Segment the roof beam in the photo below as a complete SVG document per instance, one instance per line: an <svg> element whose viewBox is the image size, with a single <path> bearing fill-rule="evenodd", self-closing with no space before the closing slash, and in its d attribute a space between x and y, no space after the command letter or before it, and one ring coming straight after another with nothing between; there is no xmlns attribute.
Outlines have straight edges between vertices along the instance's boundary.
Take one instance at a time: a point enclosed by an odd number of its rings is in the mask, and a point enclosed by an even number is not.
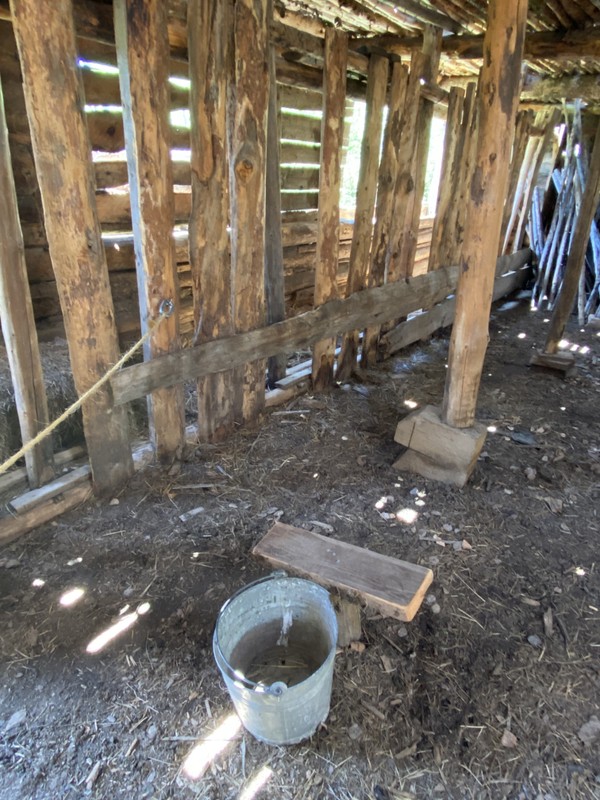
<svg viewBox="0 0 600 800"><path fill-rule="evenodd" d="M563 60L600 57L600 25L584 29L533 32L526 34L524 58L528 60L542 59ZM387 34L381 36L365 38L356 38L351 41L351 47L358 48L384 50L395 55L408 55L413 49L422 47L422 37L397 37ZM483 52L483 35L444 36L442 43L443 56L464 59L481 59Z"/></svg>

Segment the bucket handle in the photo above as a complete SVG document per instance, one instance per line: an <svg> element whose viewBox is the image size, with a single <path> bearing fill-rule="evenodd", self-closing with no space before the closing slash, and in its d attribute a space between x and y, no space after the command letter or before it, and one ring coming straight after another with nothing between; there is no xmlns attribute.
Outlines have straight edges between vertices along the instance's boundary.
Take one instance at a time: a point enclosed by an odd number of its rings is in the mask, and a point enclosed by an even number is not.
<svg viewBox="0 0 600 800"><path fill-rule="evenodd" d="M274 696L281 696L287 688L286 684L281 681L277 681L270 686L266 686L252 681L234 670L225 657L220 646L218 639L218 620L221 615L233 600L248 589L272 580L288 577L287 573L283 570L276 570L268 575L258 579L238 589L223 605L218 616L213 638L213 649L216 661L221 671L230 679L248 689L259 693L268 694Z"/></svg>

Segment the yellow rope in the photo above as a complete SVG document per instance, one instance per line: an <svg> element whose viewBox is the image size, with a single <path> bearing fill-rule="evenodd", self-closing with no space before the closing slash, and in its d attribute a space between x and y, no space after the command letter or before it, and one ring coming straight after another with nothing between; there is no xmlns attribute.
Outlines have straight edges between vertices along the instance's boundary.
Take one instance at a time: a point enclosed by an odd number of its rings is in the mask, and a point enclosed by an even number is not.
<svg viewBox="0 0 600 800"><path fill-rule="evenodd" d="M109 380L153 334L163 320L170 316L172 306L166 300L168 311L161 311L160 315L136 344L135 344L108 370L106 374L87 390L55 420L30 440L16 453L0 465L0 476L4 473L22 457L53 432L60 424L81 407L83 403Z"/></svg>

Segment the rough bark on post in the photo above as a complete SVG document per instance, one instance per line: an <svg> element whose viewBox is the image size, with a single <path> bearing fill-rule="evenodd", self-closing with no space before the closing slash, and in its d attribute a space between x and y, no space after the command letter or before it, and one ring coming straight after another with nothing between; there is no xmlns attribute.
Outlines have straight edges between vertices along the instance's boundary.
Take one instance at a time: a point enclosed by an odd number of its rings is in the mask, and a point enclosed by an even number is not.
<svg viewBox="0 0 600 800"><path fill-rule="evenodd" d="M600 190L600 121L597 130L586 183L575 225L573 237L560 292L553 313L544 349L545 353L552 354L556 353L570 315L573 309L578 288L581 271L585 268L585 256L590 235L590 230L598 205L598 198Z"/></svg>
<svg viewBox="0 0 600 800"><path fill-rule="evenodd" d="M173 185L169 138L170 91L168 81L169 48L167 28L167 9L162 0L114 0L115 33L128 171L141 326L142 335L159 316L162 301L168 300L174 304L174 313L163 321L144 345L145 360L179 349L179 292L173 235L174 215ZM150 438L159 459L166 460L180 456L184 445L184 412L183 385L154 392L148 400Z"/></svg>
<svg viewBox="0 0 600 800"><path fill-rule="evenodd" d="M228 93L233 74L232 9L230 0L190 0L188 7L188 22L190 81L192 205L189 228L189 244L194 308L195 344L233 334L233 312L231 294L231 260L228 227L229 219L229 164L227 147ZM225 437L234 427L233 402L234 391L232 370L198 378L198 429L200 440L217 441Z"/></svg>
<svg viewBox="0 0 600 800"><path fill-rule="evenodd" d="M408 79L408 68L395 61L393 66L388 110L382 155L379 172L377 198L376 217L372 243L369 276L369 286L379 286L386 282L390 255L390 233L398 168L398 153L401 141L402 125L402 116L405 102ZM366 328L364 335L361 360L361 366L368 367L377 361L377 345L380 333L380 326Z"/></svg>
<svg viewBox="0 0 600 800"><path fill-rule="evenodd" d="M480 380L487 346L489 318L504 199L506 195L510 154L517 110L522 57L527 15L527 0L489 0L479 98L479 131L473 177L471 181L466 233L461 260L461 273L458 286L456 315L451 337L448 372L443 404L443 418L446 423L455 427L465 428L473 425Z"/></svg>
<svg viewBox="0 0 600 800"><path fill-rule="evenodd" d="M321 147L319 181L319 203L315 271L315 285L314 306L319 306L337 297L338 291L337 283L340 215L339 199L346 90L346 77L348 46L348 35L334 28L327 28L325 39L325 56L323 76L323 101L321 131ZM313 346L312 380L315 389L322 390L333 383L333 370L335 351L335 338L319 341Z"/></svg>
<svg viewBox="0 0 600 800"><path fill-rule="evenodd" d="M389 69L389 61L384 57L373 54L370 58L367 86L366 122L361 151L361 162L359 171L353 234L346 289L346 297L367 287L373 226L373 218L375 207L383 115L386 98ZM338 361L337 380L346 380L355 366L358 352L359 331L351 331L345 335Z"/></svg>
<svg viewBox="0 0 600 800"><path fill-rule="evenodd" d="M4 342L9 362L22 441L24 445L33 438L49 423L47 401L25 259L23 243L5 114L2 85L0 81L0 319ZM36 446L24 456L30 488L36 488L53 477L53 440L49 437Z"/></svg>
<svg viewBox="0 0 600 800"><path fill-rule="evenodd" d="M443 264L440 260L442 235L448 223L454 201L455 170L458 166L455 161L459 143L462 115L464 104L464 90L454 87L450 90L450 96L445 131L444 148L437 204L433 227L430 255L428 267L429 271L436 269Z"/></svg>
<svg viewBox="0 0 600 800"><path fill-rule="evenodd" d="M420 224L422 203L424 194L431 134L431 127L434 111L434 102L421 96L419 103L419 114L417 124L418 135L415 168L415 186L407 209L406 226L406 234L403 238L402 243L403 248L400 254L400 261L404 266L405 274L409 276L413 274ZM442 34L441 30L428 26L424 31L422 79L426 82L435 84L440 59Z"/></svg>
<svg viewBox="0 0 600 800"><path fill-rule="evenodd" d="M272 43L269 48L269 101L266 154L266 221L265 244L265 286L267 319L268 325L285 319L285 300L281 213L280 159L279 154L280 140L278 120L278 103L275 64L275 51ZM287 358L285 352L269 358L267 371L269 387L273 388L276 382L285 377Z"/></svg>
<svg viewBox="0 0 600 800"><path fill-rule="evenodd" d="M263 326L265 319L264 271L265 205L265 159L268 104L268 0L236 0L234 12L235 62L235 109L231 139L230 183L231 189L231 226L234 320L236 332L244 332ZM236 377L235 400L235 421L244 422L254 419L264 407L266 365L263 359L246 364Z"/></svg>
<svg viewBox="0 0 600 800"><path fill-rule="evenodd" d="M393 213L390 234L390 250L388 278L391 282L407 276L400 258L405 232L405 222L415 184L414 174L418 132L417 127L421 86L420 82L423 66L423 55L415 52L412 58L401 125L402 129L400 148L398 154L398 164Z"/></svg>
<svg viewBox="0 0 600 800"><path fill-rule="evenodd" d="M119 358L118 340L105 255L95 205L93 168L84 112L83 88L77 70L77 57L71 1L65 0L41 5L34 0L11 0L12 19L20 57L37 173L42 198L47 236L61 303L75 385L79 395L91 387ZM122 485L133 472L126 409L114 407L109 387L103 387L83 405L83 423L95 488L100 493Z"/></svg>

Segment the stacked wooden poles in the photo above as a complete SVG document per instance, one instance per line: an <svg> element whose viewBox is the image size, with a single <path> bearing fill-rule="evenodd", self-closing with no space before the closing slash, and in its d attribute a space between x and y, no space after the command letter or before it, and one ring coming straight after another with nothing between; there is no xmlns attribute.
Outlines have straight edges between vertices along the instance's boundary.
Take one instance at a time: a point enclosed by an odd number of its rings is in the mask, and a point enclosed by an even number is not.
<svg viewBox="0 0 600 800"><path fill-rule="evenodd" d="M11 0L12 21L19 51L36 167L44 211L46 231L60 298L76 389L81 394L93 385L119 358L118 340L106 261L95 205L95 183L84 111L83 89L77 68L77 57L71 0L58 0L51 4L40 4L34 0ZM109 491L121 485L133 472L126 409L114 407L110 390L106 385L83 405L83 422L95 489L99 492Z"/></svg>
<svg viewBox="0 0 600 800"><path fill-rule="evenodd" d="M318 221L315 272L315 288L314 305L317 307L336 298L338 293L337 282L340 220L340 184L346 90L346 78L348 47L348 36L335 28L326 28L323 79L323 106L322 110ZM313 348L312 377L314 388L321 391L333 383L336 338L328 338L315 344Z"/></svg>
<svg viewBox="0 0 600 800"><path fill-rule="evenodd" d="M174 312L156 328L144 346L144 358L150 359L179 349L179 291L173 235L174 215L173 186L169 139L169 118L170 94L168 81L169 51L167 24L167 9L162 0L114 0L115 32L130 192L135 258L142 334L159 318L163 300L174 304ZM158 458L164 461L180 456L184 446L184 410L183 389L182 385L156 391L148 398L149 434Z"/></svg>
<svg viewBox="0 0 600 800"><path fill-rule="evenodd" d="M516 122L515 133L511 157L507 195L505 200L501 230L501 238L500 255L504 253L508 227L511 219L519 185L519 180L530 136L530 131L533 124L534 116L533 111L529 110L518 111Z"/></svg>
<svg viewBox="0 0 600 800"><path fill-rule="evenodd" d="M480 78L479 125L474 171L470 186L470 199L457 296L457 306L450 346L448 373L443 404L443 418L446 423L463 429L473 425L479 387L488 338L488 326L503 209L507 186L511 146L519 97L520 73L527 16L527 0L490 0L488 7L487 27L484 45L484 60Z"/></svg>
<svg viewBox="0 0 600 800"><path fill-rule="evenodd" d="M446 123L443 154L439 190L432 234L432 239L428 269L430 271L442 266L441 257L441 250L442 234L447 228L455 201L456 177L460 166L457 156L459 149L461 126L465 94L463 89L454 86L450 92Z"/></svg>
<svg viewBox="0 0 600 800"><path fill-rule="evenodd" d="M233 11L230 0L190 0L188 7L188 23L190 80L192 207L189 226L189 242L193 287L195 344L230 335L234 332L230 243L227 227L229 222L228 95L233 83ZM197 383L199 439L207 441L219 441L234 429L234 372L229 370L199 378Z"/></svg>
<svg viewBox="0 0 600 800"><path fill-rule="evenodd" d="M582 195L580 208L576 219L573 237L560 293L553 312L545 345L544 352L550 354L555 354L573 308L579 285L581 272L585 269L585 257L590 234L590 228L593 222L598 206L598 199L600 191L600 124L599 122L595 138L586 185Z"/></svg>
<svg viewBox="0 0 600 800"><path fill-rule="evenodd" d="M346 297L367 287L376 196L383 115L388 83L389 63L386 57L374 55L370 56L367 84L366 123L362 144L355 213L354 227L346 289ZM344 336L336 376L340 381L347 380L355 366L358 352L359 331L351 331Z"/></svg>
<svg viewBox="0 0 600 800"><path fill-rule="evenodd" d="M24 252L23 238L19 217L2 88L0 81L0 319L3 337L9 361L22 440L24 445L49 423L47 401ZM36 488L53 477L53 459L52 438L47 438L28 452L25 457L25 462L30 488Z"/></svg>
<svg viewBox="0 0 600 800"><path fill-rule="evenodd" d="M390 249L390 233L398 168L398 153L400 145L402 129L402 118L406 96L408 77L408 68L395 61L393 66L387 117L382 156L379 171L376 214L371 253L369 276L369 287L380 286L386 282L389 265ZM361 366L366 367L373 365L377 360L377 348L381 327L377 325L366 329L363 339Z"/></svg>
<svg viewBox="0 0 600 800"><path fill-rule="evenodd" d="M265 321L264 260L265 221L265 154L269 91L268 71L268 0L236 0L234 10L235 70L235 109L230 138L231 144L230 172L231 228L234 317L235 331L239 333L262 327ZM234 401L236 422L247 422L257 417L264 407L266 363L261 359L247 364L237 371L234 384Z"/></svg>

